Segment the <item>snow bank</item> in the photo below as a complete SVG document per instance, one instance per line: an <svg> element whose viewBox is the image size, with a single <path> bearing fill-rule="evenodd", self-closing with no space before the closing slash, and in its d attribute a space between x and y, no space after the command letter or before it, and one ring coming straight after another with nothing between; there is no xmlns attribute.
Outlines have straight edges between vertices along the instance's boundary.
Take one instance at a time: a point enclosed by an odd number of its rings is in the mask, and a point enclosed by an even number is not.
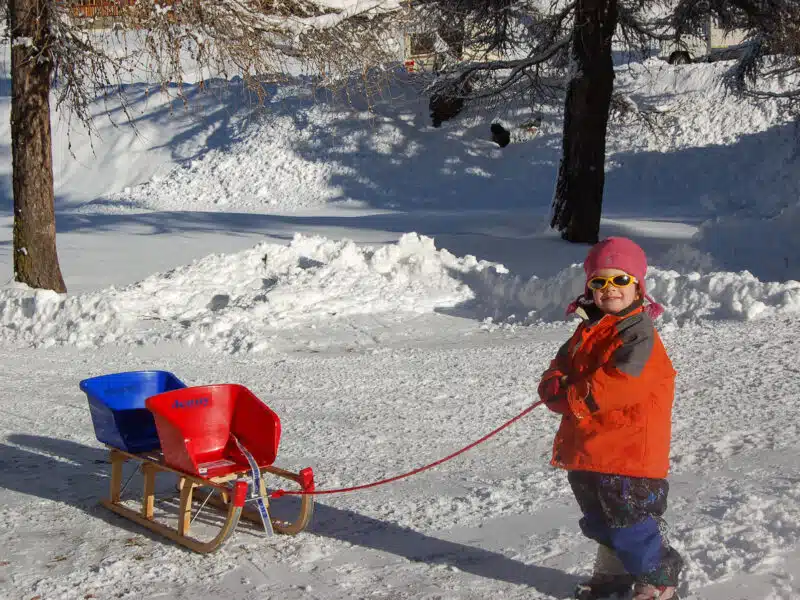
<svg viewBox="0 0 800 600"><path fill-rule="evenodd" d="M472 297L469 288L450 273L484 268L474 257L457 258L445 250L435 250L433 239L407 234L395 244L378 248L359 247L350 241L332 241L324 238L296 235L289 246L263 243L241 253L211 255L190 265L149 277L124 289L111 288L73 297L17 287L0 291L0 339L35 345L69 344L88 346L112 342L131 343L155 343L166 339L203 344L222 351L260 350L267 347L266 338L280 330L304 325L313 327L319 323L356 314L429 312L441 306L453 306Z"/></svg>
<svg viewBox="0 0 800 600"><path fill-rule="evenodd" d="M116 340L125 329L124 320L115 303L100 292L71 297L48 290L33 290L22 285L14 284L0 292L0 339L27 343L38 346L50 346L58 343L81 346L93 344L98 345Z"/></svg>
<svg viewBox="0 0 800 600"><path fill-rule="evenodd" d="M542 180L554 178L560 149L561 106L540 107L546 114L539 136L502 153L489 141L488 124L495 117L473 110L448 123L442 130L431 129L425 99L416 98L413 83L397 79L387 92L387 100L377 100L367 108L334 101L297 83L275 84L268 108L257 117L228 97L222 111L197 114L197 126L190 132L180 120L174 125L163 123L183 145L150 181L139 186L128 186L87 207L93 210L226 210L235 211L292 210L324 206L333 200L404 207L420 204L448 208L453 193L463 203L476 194L486 194L510 206L531 206L530 189L538 189ZM723 83L729 63L673 66L656 59L617 68L616 90L627 95L633 105L652 114L654 127L638 119L614 117L608 134L608 207L613 211L627 206L678 209L689 214L723 214L758 200L762 206L779 178L781 160L794 144L782 128L791 117L773 100L755 100L734 96ZM516 106L506 116L511 127L531 117L530 113ZM773 194L783 202L786 190L782 184ZM165 138L164 132L153 132L153 140Z"/></svg>
<svg viewBox="0 0 800 600"><path fill-rule="evenodd" d="M329 182L337 176L352 175L351 170L337 167L317 156L316 146L319 139L330 136L323 131L336 114L313 107L306 110L303 120L310 120L314 125L299 126L296 117L287 115L254 117L245 132L236 133L230 146L211 146L194 150L198 157L173 167L169 173L156 175L143 185L127 187L102 199L103 211L132 207L156 210L229 210L255 212L273 209L290 210L321 206L340 197L341 191ZM296 150L299 145L306 149L305 156ZM86 208L98 208L91 204Z"/></svg>
<svg viewBox="0 0 800 600"><path fill-rule="evenodd" d="M46 291L14 287L0 291L0 340L36 346L59 344L93 346L116 342L127 344L154 344L168 339L227 352L266 350L280 332L301 327L311 328L360 315L387 314L400 319L445 308L458 308L458 313L475 319L519 323L562 320L565 303L582 292L583 272L576 264L549 278L522 280L500 265L468 256L461 258L435 246L433 239L409 232L396 243L375 248L342 241L296 235L288 246L263 243L241 253L211 255L190 265L159 274L122 289L112 288L70 297ZM665 320L675 322L709 318L749 320L776 314L800 311L800 282L763 283L748 273L688 273L652 269L648 281L650 291L667 309Z"/></svg>
<svg viewBox="0 0 800 600"><path fill-rule="evenodd" d="M617 69L615 85L618 92L627 93L640 109L647 109L662 116L656 122L661 128L651 128L642 123L629 122L623 127L611 128L611 138L627 150L644 148L672 151L684 148L735 144L742 136L763 132L779 124L792 121L791 114L784 110L778 101L771 99L757 99L734 95L726 81L732 62L699 63L688 65L671 65L654 57L642 63L632 63Z"/></svg>
<svg viewBox="0 0 800 600"><path fill-rule="evenodd" d="M618 70L617 90L629 94L635 104L650 116L651 124L632 118L617 119L609 130L605 212L645 207L654 214L696 215L704 219L738 215L743 211L760 216L774 216L797 198L797 138L792 115L775 99L758 100L734 95L724 82L730 63L697 64L676 66L653 60ZM752 266L735 263L727 267L736 270Z"/></svg>
<svg viewBox="0 0 800 600"><path fill-rule="evenodd" d="M650 268L647 277L648 293L667 310L660 320L666 323L682 323L708 319L750 320L779 314L800 312L800 282L772 283L762 282L748 272L679 273L675 271ZM493 320L530 322L558 320L564 318L564 310L569 301L582 293L584 275L581 265L574 265L550 279L532 278L526 281L490 270L485 270L480 277L481 291L476 294Z"/></svg>

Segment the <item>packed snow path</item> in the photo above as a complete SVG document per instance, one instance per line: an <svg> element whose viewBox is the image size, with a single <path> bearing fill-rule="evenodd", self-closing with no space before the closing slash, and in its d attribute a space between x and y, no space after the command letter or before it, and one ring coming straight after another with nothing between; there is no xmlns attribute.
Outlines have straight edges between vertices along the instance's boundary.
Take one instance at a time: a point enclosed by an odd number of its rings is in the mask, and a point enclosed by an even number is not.
<svg viewBox="0 0 800 600"><path fill-rule="evenodd" d="M2 352L2 459L0 499L0 577L8 598L105 598L111 589L117 598L396 598L564 598L591 563L592 546L578 534L576 511L563 473L546 466L557 419L542 409L460 459L409 480L360 493L322 498L309 531L294 538L260 539L253 528L241 527L233 541L211 557L190 554L111 515L95 502L107 489L105 453L93 439L88 408L75 383L84 376L132 368L159 367L174 371L190 383L234 381L248 385L283 417L284 437L278 462L292 468L313 464L320 488L367 482L433 460L479 436L525 407L535 392L538 375L570 329L567 325L492 329L442 325L443 316L427 315L416 325L380 344L316 352L228 357L166 344L153 348L79 350L70 347ZM717 323L668 328L663 335L679 373L675 414L670 519L674 543L687 557L687 598L718 600L797 597L800 550L800 412L795 354L798 320L788 317L744 323ZM438 335L423 337L434 327Z"/></svg>

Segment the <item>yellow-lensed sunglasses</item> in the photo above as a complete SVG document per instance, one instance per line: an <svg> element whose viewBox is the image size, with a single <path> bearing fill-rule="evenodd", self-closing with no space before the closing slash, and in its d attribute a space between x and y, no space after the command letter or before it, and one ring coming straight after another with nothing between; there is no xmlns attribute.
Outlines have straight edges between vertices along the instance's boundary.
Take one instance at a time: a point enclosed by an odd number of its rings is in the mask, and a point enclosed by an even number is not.
<svg viewBox="0 0 800 600"><path fill-rule="evenodd" d="M588 281L587 285L590 290L597 291L603 290L610 284L617 288L623 288L631 285L637 283L636 278L626 274L620 274L607 277L595 276Z"/></svg>

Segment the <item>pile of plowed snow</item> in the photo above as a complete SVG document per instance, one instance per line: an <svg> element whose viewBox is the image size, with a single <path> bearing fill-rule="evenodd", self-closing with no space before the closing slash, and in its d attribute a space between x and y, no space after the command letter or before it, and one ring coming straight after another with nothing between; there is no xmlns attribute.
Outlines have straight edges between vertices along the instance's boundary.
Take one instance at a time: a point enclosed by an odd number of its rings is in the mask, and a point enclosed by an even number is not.
<svg viewBox="0 0 800 600"><path fill-rule="evenodd" d="M171 339L190 344L200 343L224 352L265 350L276 332L367 314L415 315L458 305L472 311L472 317L514 323L562 320L566 302L580 293L584 274L578 264L563 270L552 278L521 280L501 266L468 256L460 258L434 246L434 239L407 233L397 243L374 248L317 237L296 236L288 246L263 243L241 253L212 255L189 265L156 275L123 289L110 288L73 297L19 287L0 291L0 340L38 346L61 344L91 346L114 342L149 344ZM747 273L682 273L652 269L648 274L649 292L667 308L665 322L677 322L707 318L751 319L800 310L800 282L764 283Z"/></svg>

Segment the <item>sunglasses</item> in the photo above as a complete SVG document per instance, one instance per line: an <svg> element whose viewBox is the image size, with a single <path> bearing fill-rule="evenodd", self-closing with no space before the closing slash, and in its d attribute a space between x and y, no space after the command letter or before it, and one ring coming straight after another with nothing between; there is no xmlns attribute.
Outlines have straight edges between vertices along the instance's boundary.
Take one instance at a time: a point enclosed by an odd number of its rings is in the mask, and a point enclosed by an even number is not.
<svg viewBox="0 0 800 600"><path fill-rule="evenodd" d="M590 290L597 291L603 290L610 284L617 288L623 288L631 285L637 283L637 279L627 274L620 274L608 277L597 276L592 278L588 281L587 285Z"/></svg>

